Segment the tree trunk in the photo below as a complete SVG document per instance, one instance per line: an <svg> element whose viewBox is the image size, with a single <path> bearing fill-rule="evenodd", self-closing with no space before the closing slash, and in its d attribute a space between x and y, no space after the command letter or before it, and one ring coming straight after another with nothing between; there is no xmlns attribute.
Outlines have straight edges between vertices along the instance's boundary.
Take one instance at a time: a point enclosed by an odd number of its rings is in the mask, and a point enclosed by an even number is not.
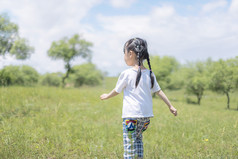
<svg viewBox="0 0 238 159"><path fill-rule="evenodd" d="M197 101L198 105L200 105L201 97L199 96L197 96L198 102Z"/></svg>
<svg viewBox="0 0 238 159"><path fill-rule="evenodd" d="M62 86L64 89L65 85L65 78L66 80L69 76L70 71L71 73L71 67L69 63L68 62L65 66L65 67L67 70L66 74L62 79Z"/></svg>
<svg viewBox="0 0 238 159"><path fill-rule="evenodd" d="M65 85L65 80L67 77L66 78L67 75L63 77L62 80L62 86L64 89Z"/></svg>
<svg viewBox="0 0 238 159"><path fill-rule="evenodd" d="M226 92L227 100L227 109L230 109L230 104L229 106L230 102L229 92Z"/></svg>
<svg viewBox="0 0 238 159"><path fill-rule="evenodd" d="M202 97L203 92L199 93L197 93L197 104L200 105Z"/></svg>

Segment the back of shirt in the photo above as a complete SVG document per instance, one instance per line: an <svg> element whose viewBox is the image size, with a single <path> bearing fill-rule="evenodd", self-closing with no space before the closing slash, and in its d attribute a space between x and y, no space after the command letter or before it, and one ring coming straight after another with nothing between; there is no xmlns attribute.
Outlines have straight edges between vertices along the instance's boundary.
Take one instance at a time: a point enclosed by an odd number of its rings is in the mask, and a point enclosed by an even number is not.
<svg viewBox="0 0 238 159"><path fill-rule="evenodd" d="M156 80L156 78L154 74L153 75L155 80L154 82L154 86L152 89L151 87L150 70L146 69L141 70L141 77L139 83L137 87L135 87L135 83L137 74L137 70L133 68L125 70L121 73L116 86L114 90L118 93L120 93L123 89L124 91L122 116L122 118L126 118L130 117L133 118L150 117L154 117L153 116L152 95L151 94L160 90L160 87Z"/></svg>

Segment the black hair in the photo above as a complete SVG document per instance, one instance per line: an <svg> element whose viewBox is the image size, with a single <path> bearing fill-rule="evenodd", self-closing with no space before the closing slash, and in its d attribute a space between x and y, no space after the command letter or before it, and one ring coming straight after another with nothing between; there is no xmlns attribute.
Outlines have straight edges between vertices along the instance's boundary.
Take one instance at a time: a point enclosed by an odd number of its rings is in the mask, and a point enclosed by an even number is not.
<svg viewBox="0 0 238 159"><path fill-rule="evenodd" d="M124 50L123 48L124 54L127 49L127 52L132 51L137 55L137 57L139 68L137 72L137 74L135 86L137 87L139 83L141 76L141 63L142 63L144 59L146 59L150 70L151 86L152 89L154 85L154 77L152 73L152 69L151 67L149 55L147 47L147 42L144 40L140 38L133 38L129 40L124 44Z"/></svg>

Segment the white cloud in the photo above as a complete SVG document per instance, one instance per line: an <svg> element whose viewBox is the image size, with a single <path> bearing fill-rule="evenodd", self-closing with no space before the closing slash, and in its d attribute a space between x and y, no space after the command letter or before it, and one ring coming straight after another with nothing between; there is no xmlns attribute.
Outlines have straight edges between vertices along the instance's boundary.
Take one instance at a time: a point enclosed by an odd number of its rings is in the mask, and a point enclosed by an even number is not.
<svg viewBox="0 0 238 159"><path fill-rule="evenodd" d="M213 14L196 16L182 16L177 13L173 6L164 6L160 7L155 7L148 15L122 16L106 16L100 15L98 18L104 30L102 43L106 43L99 46L104 52L99 54L103 57L100 61L101 62L111 61L112 66L120 67L122 71L125 67L124 60L120 63L115 64L116 59L122 59L123 54L121 52L123 45L129 38L137 36L144 38L148 41L149 49L152 54L175 56L179 61L183 62L189 60L194 60L198 59L203 60L209 57L214 59L234 57L237 56L238 47L236 43L238 39L238 35L237 22L232 18L228 12L222 12ZM107 69L112 71L114 69L107 67ZM110 56L111 52L113 52L113 56Z"/></svg>
<svg viewBox="0 0 238 159"><path fill-rule="evenodd" d="M203 12L210 12L218 8L225 7L227 5L227 1L225 0L219 0L217 1L211 2L204 5L202 9Z"/></svg>
<svg viewBox="0 0 238 159"><path fill-rule="evenodd" d="M161 7L156 7L152 10L151 15L158 18L167 18L173 16L173 15L175 12L174 8L171 6L163 6Z"/></svg>
<svg viewBox="0 0 238 159"><path fill-rule="evenodd" d="M129 8L132 4L136 2L136 0L110 0L111 5L116 8Z"/></svg>
<svg viewBox="0 0 238 159"><path fill-rule="evenodd" d="M236 15L234 16L238 17L238 0L232 0L229 10L231 14Z"/></svg>

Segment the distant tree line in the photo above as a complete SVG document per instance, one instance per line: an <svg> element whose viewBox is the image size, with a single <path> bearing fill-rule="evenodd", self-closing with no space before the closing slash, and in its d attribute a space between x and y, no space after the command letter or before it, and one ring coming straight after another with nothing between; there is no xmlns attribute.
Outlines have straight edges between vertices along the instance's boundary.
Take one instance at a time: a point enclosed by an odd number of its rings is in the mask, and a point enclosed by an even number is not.
<svg viewBox="0 0 238 159"><path fill-rule="evenodd" d="M200 61L192 63L189 63L182 65L173 57L163 56L165 57L153 56L151 58L152 71L155 73L156 78L163 89L174 90L185 89L187 94L195 95L197 98L197 104L200 104L203 97L205 91L209 90L226 95L227 99L227 108L230 109L230 93L238 89L238 56L227 60L223 60L213 61L209 59L205 61ZM0 86L10 86L14 85L27 86L41 85L46 86L53 86L58 87L62 86L73 87L79 87L83 85L88 85L93 86L100 85L104 77L103 72L96 68L96 66L90 62L84 64L72 66L70 69L70 74L63 84L61 79L64 78L67 73L47 73L41 76L34 68L25 65L21 66L7 66L0 70ZM189 98L187 102L191 102Z"/></svg>
<svg viewBox="0 0 238 159"><path fill-rule="evenodd" d="M62 86L62 79L65 75L66 74L60 72L56 73L47 73L43 75L41 75L32 67L26 65L20 66L15 66L9 65L11 66L7 66L0 70L0 86L37 86L35 85L50 86L58 87ZM94 64L90 63L84 63L86 64L79 65L75 65L72 69L71 75L69 77L66 81L66 85L69 87L79 87L83 85L95 86L101 84L103 77L103 73L99 70L98 70Z"/></svg>
<svg viewBox="0 0 238 159"><path fill-rule="evenodd" d="M233 91L238 89L238 56L227 60L223 60L221 59L217 61L213 61L209 59L205 61L199 61L192 63L188 63L184 65L179 64L179 63L175 58L166 56L162 57L156 56L152 56L151 59L152 69L156 77L160 84L163 89L168 89L172 90L181 89L185 88L186 93L194 95L197 97L197 104L201 105L200 104L205 90L209 90L226 95L227 99L227 108L230 109L230 93Z"/></svg>

